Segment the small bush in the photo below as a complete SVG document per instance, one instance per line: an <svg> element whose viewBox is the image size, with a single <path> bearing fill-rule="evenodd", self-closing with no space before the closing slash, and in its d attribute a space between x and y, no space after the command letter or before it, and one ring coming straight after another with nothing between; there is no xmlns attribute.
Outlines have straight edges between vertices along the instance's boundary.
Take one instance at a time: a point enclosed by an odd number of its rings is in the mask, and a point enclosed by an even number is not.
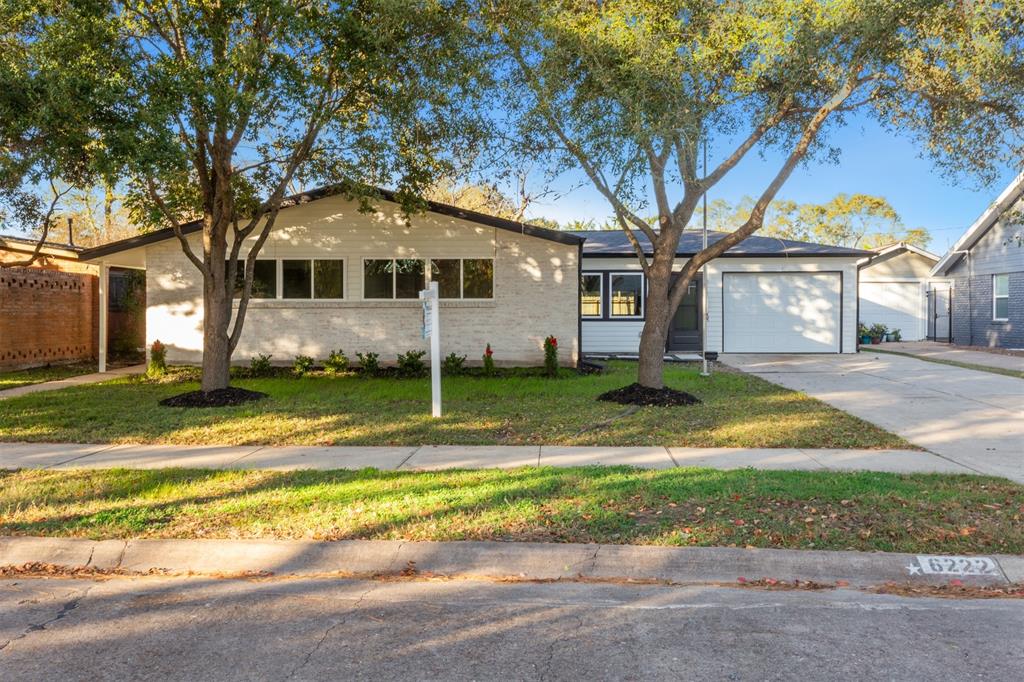
<svg viewBox="0 0 1024 682"><path fill-rule="evenodd" d="M888 330L885 324L879 323L875 323L870 327L869 331L869 335L874 339L880 339L884 337Z"/></svg>
<svg viewBox="0 0 1024 682"><path fill-rule="evenodd" d="M408 378L413 378L425 376L427 372L427 368L422 359L426 354L426 351L420 350L410 350L403 354L398 354L397 359L397 366L399 375Z"/></svg>
<svg viewBox="0 0 1024 682"><path fill-rule="evenodd" d="M166 355L166 346L158 340L155 340L151 346L150 351L150 359L147 370L147 376L153 378L158 378L163 376L167 372Z"/></svg>
<svg viewBox="0 0 1024 682"><path fill-rule="evenodd" d="M484 353L482 357L484 373L487 376L494 376L495 372L495 364L493 358L493 352L489 342L486 346Z"/></svg>
<svg viewBox="0 0 1024 682"><path fill-rule="evenodd" d="M456 376L464 373L465 369L466 356L460 356L452 352L442 360L442 374L450 376Z"/></svg>
<svg viewBox="0 0 1024 682"><path fill-rule="evenodd" d="M893 341L897 342L901 342L901 330L897 328L890 331Z"/></svg>
<svg viewBox="0 0 1024 682"><path fill-rule="evenodd" d="M314 365L314 360L311 356L299 355L295 359L293 365L294 373L298 376L303 376L312 370Z"/></svg>
<svg viewBox="0 0 1024 682"><path fill-rule="evenodd" d="M331 351L328 357L324 363L324 370L326 374L333 375L347 371L350 363L348 358L341 349L335 351Z"/></svg>
<svg viewBox="0 0 1024 682"><path fill-rule="evenodd" d="M558 358L558 347L557 338L553 336L548 336L544 341L543 345L544 351L544 362L545 374L550 377L557 377L559 365Z"/></svg>
<svg viewBox="0 0 1024 682"><path fill-rule="evenodd" d="M379 356L377 353L369 352L365 354L358 352L356 354L360 369L364 375L371 376L376 374L380 371Z"/></svg>
<svg viewBox="0 0 1024 682"><path fill-rule="evenodd" d="M263 377L268 376L272 373L271 354L257 354L250 359L250 370L253 377Z"/></svg>

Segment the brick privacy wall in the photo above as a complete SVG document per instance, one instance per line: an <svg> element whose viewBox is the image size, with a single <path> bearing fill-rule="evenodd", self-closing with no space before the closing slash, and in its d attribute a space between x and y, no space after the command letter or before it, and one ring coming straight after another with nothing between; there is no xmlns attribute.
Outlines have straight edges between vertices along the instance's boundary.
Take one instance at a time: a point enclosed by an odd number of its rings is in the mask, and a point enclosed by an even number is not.
<svg viewBox="0 0 1024 682"><path fill-rule="evenodd" d="M561 363L574 364L578 350L578 247L497 230L493 236L496 240L493 301L446 301L441 304L442 356L452 352L467 356L467 364L480 364L485 345L491 342L496 363L513 367L543 364L543 338L553 334L559 339ZM242 337L232 359L245 365L255 353L272 353L274 363L290 362L299 353L323 360L332 349L342 349L354 362L356 351L379 353L382 363L394 363L396 354L415 349L428 350L428 342L421 338L422 308L418 300L385 301L354 298L341 302L252 301L246 316ZM203 305L200 274L186 259L178 242L170 240L147 247L147 348L157 339L168 346L168 362L193 364L201 362Z"/></svg>
<svg viewBox="0 0 1024 682"><path fill-rule="evenodd" d="M0 368L11 369L97 358L98 328L98 283L96 275L38 268L13 267L0 269Z"/></svg>
<svg viewBox="0 0 1024 682"><path fill-rule="evenodd" d="M992 276L988 274L978 275L972 278L962 277L955 279L952 306L952 334L954 344L1016 348L1024 348L1024 272L1009 273L1009 322L993 322L992 317Z"/></svg>

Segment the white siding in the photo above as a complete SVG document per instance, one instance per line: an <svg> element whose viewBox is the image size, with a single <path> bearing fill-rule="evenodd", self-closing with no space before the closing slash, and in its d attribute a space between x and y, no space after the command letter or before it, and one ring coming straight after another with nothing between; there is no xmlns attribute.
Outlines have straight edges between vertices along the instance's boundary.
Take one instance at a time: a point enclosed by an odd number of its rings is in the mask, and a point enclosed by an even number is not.
<svg viewBox="0 0 1024 682"><path fill-rule="evenodd" d="M362 300L362 258L494 258L494 300L441 302L442 353L466 354L470 363L479 364L485 344L491 343L497 363L509 365L540 364L543 360L543 339L550 334L559 338L562 363L573 363L578 349L578 247L505 231L438 214L415 215L407 225L396 206L382 202L382 210L373 214L358 213L355 204L337 196L282 211L271 235L261 252L260 258L345 258L345 299L340 301L296 300L252 300L234 361L246 364L255 353L272 353L275 362L289 362L300 352L321 360L333 349L342 349L353 359L356 351L379 353L383 362L393 362L397 353L428 347L421 337L422 309L418 300ZM185 258L176 239L147 246L147 343L158 339L168 345L169 361L195 363L201 359L203 303L200 274ZM199 250L199 235L192 235L191 241Z"/></svg>
<svg viewBox="0 0 1024 682"><path fill-rule="evenodd" d="M639 349L640 334L643 327L643 321L590 321L584 320L582 324L582 345L584 352L597 354L608 353L637 353Z"/></svg>

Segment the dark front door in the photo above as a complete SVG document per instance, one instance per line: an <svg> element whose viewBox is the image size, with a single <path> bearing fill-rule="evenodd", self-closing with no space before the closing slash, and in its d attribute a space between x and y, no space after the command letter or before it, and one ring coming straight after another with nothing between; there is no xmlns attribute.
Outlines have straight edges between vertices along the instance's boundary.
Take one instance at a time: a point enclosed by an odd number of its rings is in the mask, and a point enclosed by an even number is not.
<svg viewBox="0 0 1024 682"><path fill-rule="evenodd" d="M702 347L702 339L701 326L702 322L700 278L694 278L689 284L687 292L683 298L673 318L668 337L667 351L699 351Z"/></svg>

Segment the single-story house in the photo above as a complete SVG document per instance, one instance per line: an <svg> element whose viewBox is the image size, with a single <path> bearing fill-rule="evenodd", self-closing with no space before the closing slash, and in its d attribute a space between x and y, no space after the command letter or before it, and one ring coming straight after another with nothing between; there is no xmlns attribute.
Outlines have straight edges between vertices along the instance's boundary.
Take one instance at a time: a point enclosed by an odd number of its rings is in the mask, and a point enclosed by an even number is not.
<svg viewBox="0 0 1024 682"><path fill-rule="evenodd" d="M703 325L707 325L707 352L768 353L854 353L857 349L858 262L872 254L868 251L753 235L707 265L705 275L694 279L674 318L666 348L668 353L702 351ZM622 230L572 232L583 240L581 307L582 346L584 354L607 355L637 354L646 311L644 274L632 245ZM677 253L676 270L703 246L701 231L684 231ZM709 244L723 237L726 233L709 231ZM641 233L637 235L650 256L650 243Z"/></svg>
<svg viewBox="0 0 1024 682"><path fill-rule="evenodd" d="M930 310L928 296L931 270L939 260L938 256L911 244L900 242L874 249L874 254L860 263L859 314L860 322L868 326L877 323L885 324L889 330L900 329L902 340L913 341L936 337L935 328L938 320L941 333L945 333L934 309Z"/></svg>
<svg viewBox="0 0 1024 682"><path fill-rule="evenodd" d="M951 340L954 344L1024 349L1024 173L1016 177L932 269L932 276L953 282L948 292L951 311Z"/></svg>
<svg viewBox="0 0 1024 682"><path fill-rule="evenodd" d="M431 202L428 211L406 218L392 193L384 192L373 213L360 212L359 204L333 188L322 188L289 198L256 261L252 298L233 360L244 364L257 354L272 354L274 362L290 362L300 354L323 360L333 349L341 349L354 361L356 352L377 352L382 362L394 362L397 354L429 347L422 335L423 308L417 294L432 280L440 283L442 352L468 356L468 363L479 363L487 343L491 343L496 364L535 365L543 363L543 340L551 334L558 339L562 364L576 363L579 354L578 291L581 237ZM203 345L203 298L201 274L187 258L172 229L168 228L87 250L82 257L105 268L113 266L146 269L147 348L157 339L166 345L169 363L200 363ZM200 222L182 226L194 251L202 253Z"/></svg>

